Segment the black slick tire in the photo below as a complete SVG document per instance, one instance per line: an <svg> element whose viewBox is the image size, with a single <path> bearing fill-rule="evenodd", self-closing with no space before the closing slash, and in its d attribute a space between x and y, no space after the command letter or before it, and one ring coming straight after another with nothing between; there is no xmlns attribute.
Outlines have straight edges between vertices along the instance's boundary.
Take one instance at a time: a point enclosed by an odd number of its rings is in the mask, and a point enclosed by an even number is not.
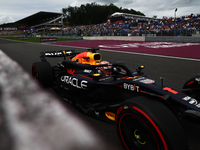
<svg viewBox="0 0 200 150"><path fill-rule="evenodd" d="M39 83L44 87L50 87L52 85L53 81L53 73L52 68L49 62L43 61L39 62L37 62L33 63L32 68L32 75L35 81Z"/></svg>
<svg viewBox="0 0 200 150"><path fill-rule="evenodd" d="M185 94L189 96L198 100L200 100L200 89L199 91L200 87L200 74L199 74L194 77L190 79L184 84L183 89L189 89L188 91L184 91Z"/></svg>
<svg viewBox="0 0 200 150"><path fill-rule="evenodd" d="M121 142L125 149L132 150L187 150L187 139L183 128L180 122L171 109L170 109L164 104L157 99L142 96L136 97L131 99L124 102L118 110L116 114L116 126L117 132Z"/></svg>

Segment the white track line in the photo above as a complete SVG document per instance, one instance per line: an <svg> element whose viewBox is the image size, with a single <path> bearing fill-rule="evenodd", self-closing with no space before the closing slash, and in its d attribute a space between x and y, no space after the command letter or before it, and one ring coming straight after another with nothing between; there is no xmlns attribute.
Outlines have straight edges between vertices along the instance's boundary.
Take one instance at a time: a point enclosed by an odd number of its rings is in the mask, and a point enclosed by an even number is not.
<svg viewBox="0 0 200 150"><path fill-rule="evenodd" d="M142 55L146 56L159 57L163 58L178 59L183 60L196 61L200 61L200 59L189 58L179 57L172 56L160 55L153 54L139 53L134 52L120 51L109 50L105 49L100 49L103 51L116 52L121 53L125 53L137 55Z"/></svg>

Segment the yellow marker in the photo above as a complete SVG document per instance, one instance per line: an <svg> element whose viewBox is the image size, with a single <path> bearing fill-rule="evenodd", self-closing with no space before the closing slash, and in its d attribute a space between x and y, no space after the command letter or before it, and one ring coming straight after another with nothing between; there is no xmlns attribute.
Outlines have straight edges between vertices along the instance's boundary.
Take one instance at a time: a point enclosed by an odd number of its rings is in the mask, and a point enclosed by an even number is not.
<svg viewBox="0 0 200 150"><path fill-rule="evenodd" d="M93 76L100 76L100 74L93 74Z"/></svg>
<svg viewBox="0 0 200 150"><path fill-rule="evenodd" d="M142 70L145 66L141 66Z"/></svg>
<svg viewBox="0 0 200 150"><path fill-rule="evenodd" d="M126 79L134 79L134 77L129 77Z"/></svg>
<svg viewBox="0 0 200 150"><path fill-rule="evenodd" d="M111 120L114 121L115 121L115 114L111 112L105 112L106 117Z"/></svg>

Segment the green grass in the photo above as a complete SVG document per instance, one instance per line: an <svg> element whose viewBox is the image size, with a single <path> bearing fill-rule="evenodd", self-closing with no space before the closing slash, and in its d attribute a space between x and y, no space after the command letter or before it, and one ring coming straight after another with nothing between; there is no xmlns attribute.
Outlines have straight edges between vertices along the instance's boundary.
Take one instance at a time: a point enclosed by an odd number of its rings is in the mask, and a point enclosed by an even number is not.
<svg viewBox="0 0 200 150"><path fill-rule="evenodd" d="M44 38L42 37L29 37L29 39L21 39L20 41L19 37L0 37L0 38L5 39L13 40L18 41L27 42L31 42L40 43L40 38ZM61 38L57 38L57 41L69 41L80 40L82 39L75 39ZM56 42L54 41L48 41L51 42Z"/></svg>

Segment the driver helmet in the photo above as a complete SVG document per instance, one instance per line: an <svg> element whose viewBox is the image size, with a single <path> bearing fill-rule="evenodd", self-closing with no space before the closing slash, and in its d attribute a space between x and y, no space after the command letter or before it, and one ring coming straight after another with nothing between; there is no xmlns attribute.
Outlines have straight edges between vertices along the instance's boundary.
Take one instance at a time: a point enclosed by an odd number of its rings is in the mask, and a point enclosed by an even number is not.
<svg viewBox="0 0 200 150"><path fill-rule="evenodd" d="M109 75L112 73L112 67L110 66L103 66L105 67L100 67L100 69L103 73L104 74L108 76ZM109 62L107 61L102 61L101 60L100 65L103 64L109 64Z"/></svg>

